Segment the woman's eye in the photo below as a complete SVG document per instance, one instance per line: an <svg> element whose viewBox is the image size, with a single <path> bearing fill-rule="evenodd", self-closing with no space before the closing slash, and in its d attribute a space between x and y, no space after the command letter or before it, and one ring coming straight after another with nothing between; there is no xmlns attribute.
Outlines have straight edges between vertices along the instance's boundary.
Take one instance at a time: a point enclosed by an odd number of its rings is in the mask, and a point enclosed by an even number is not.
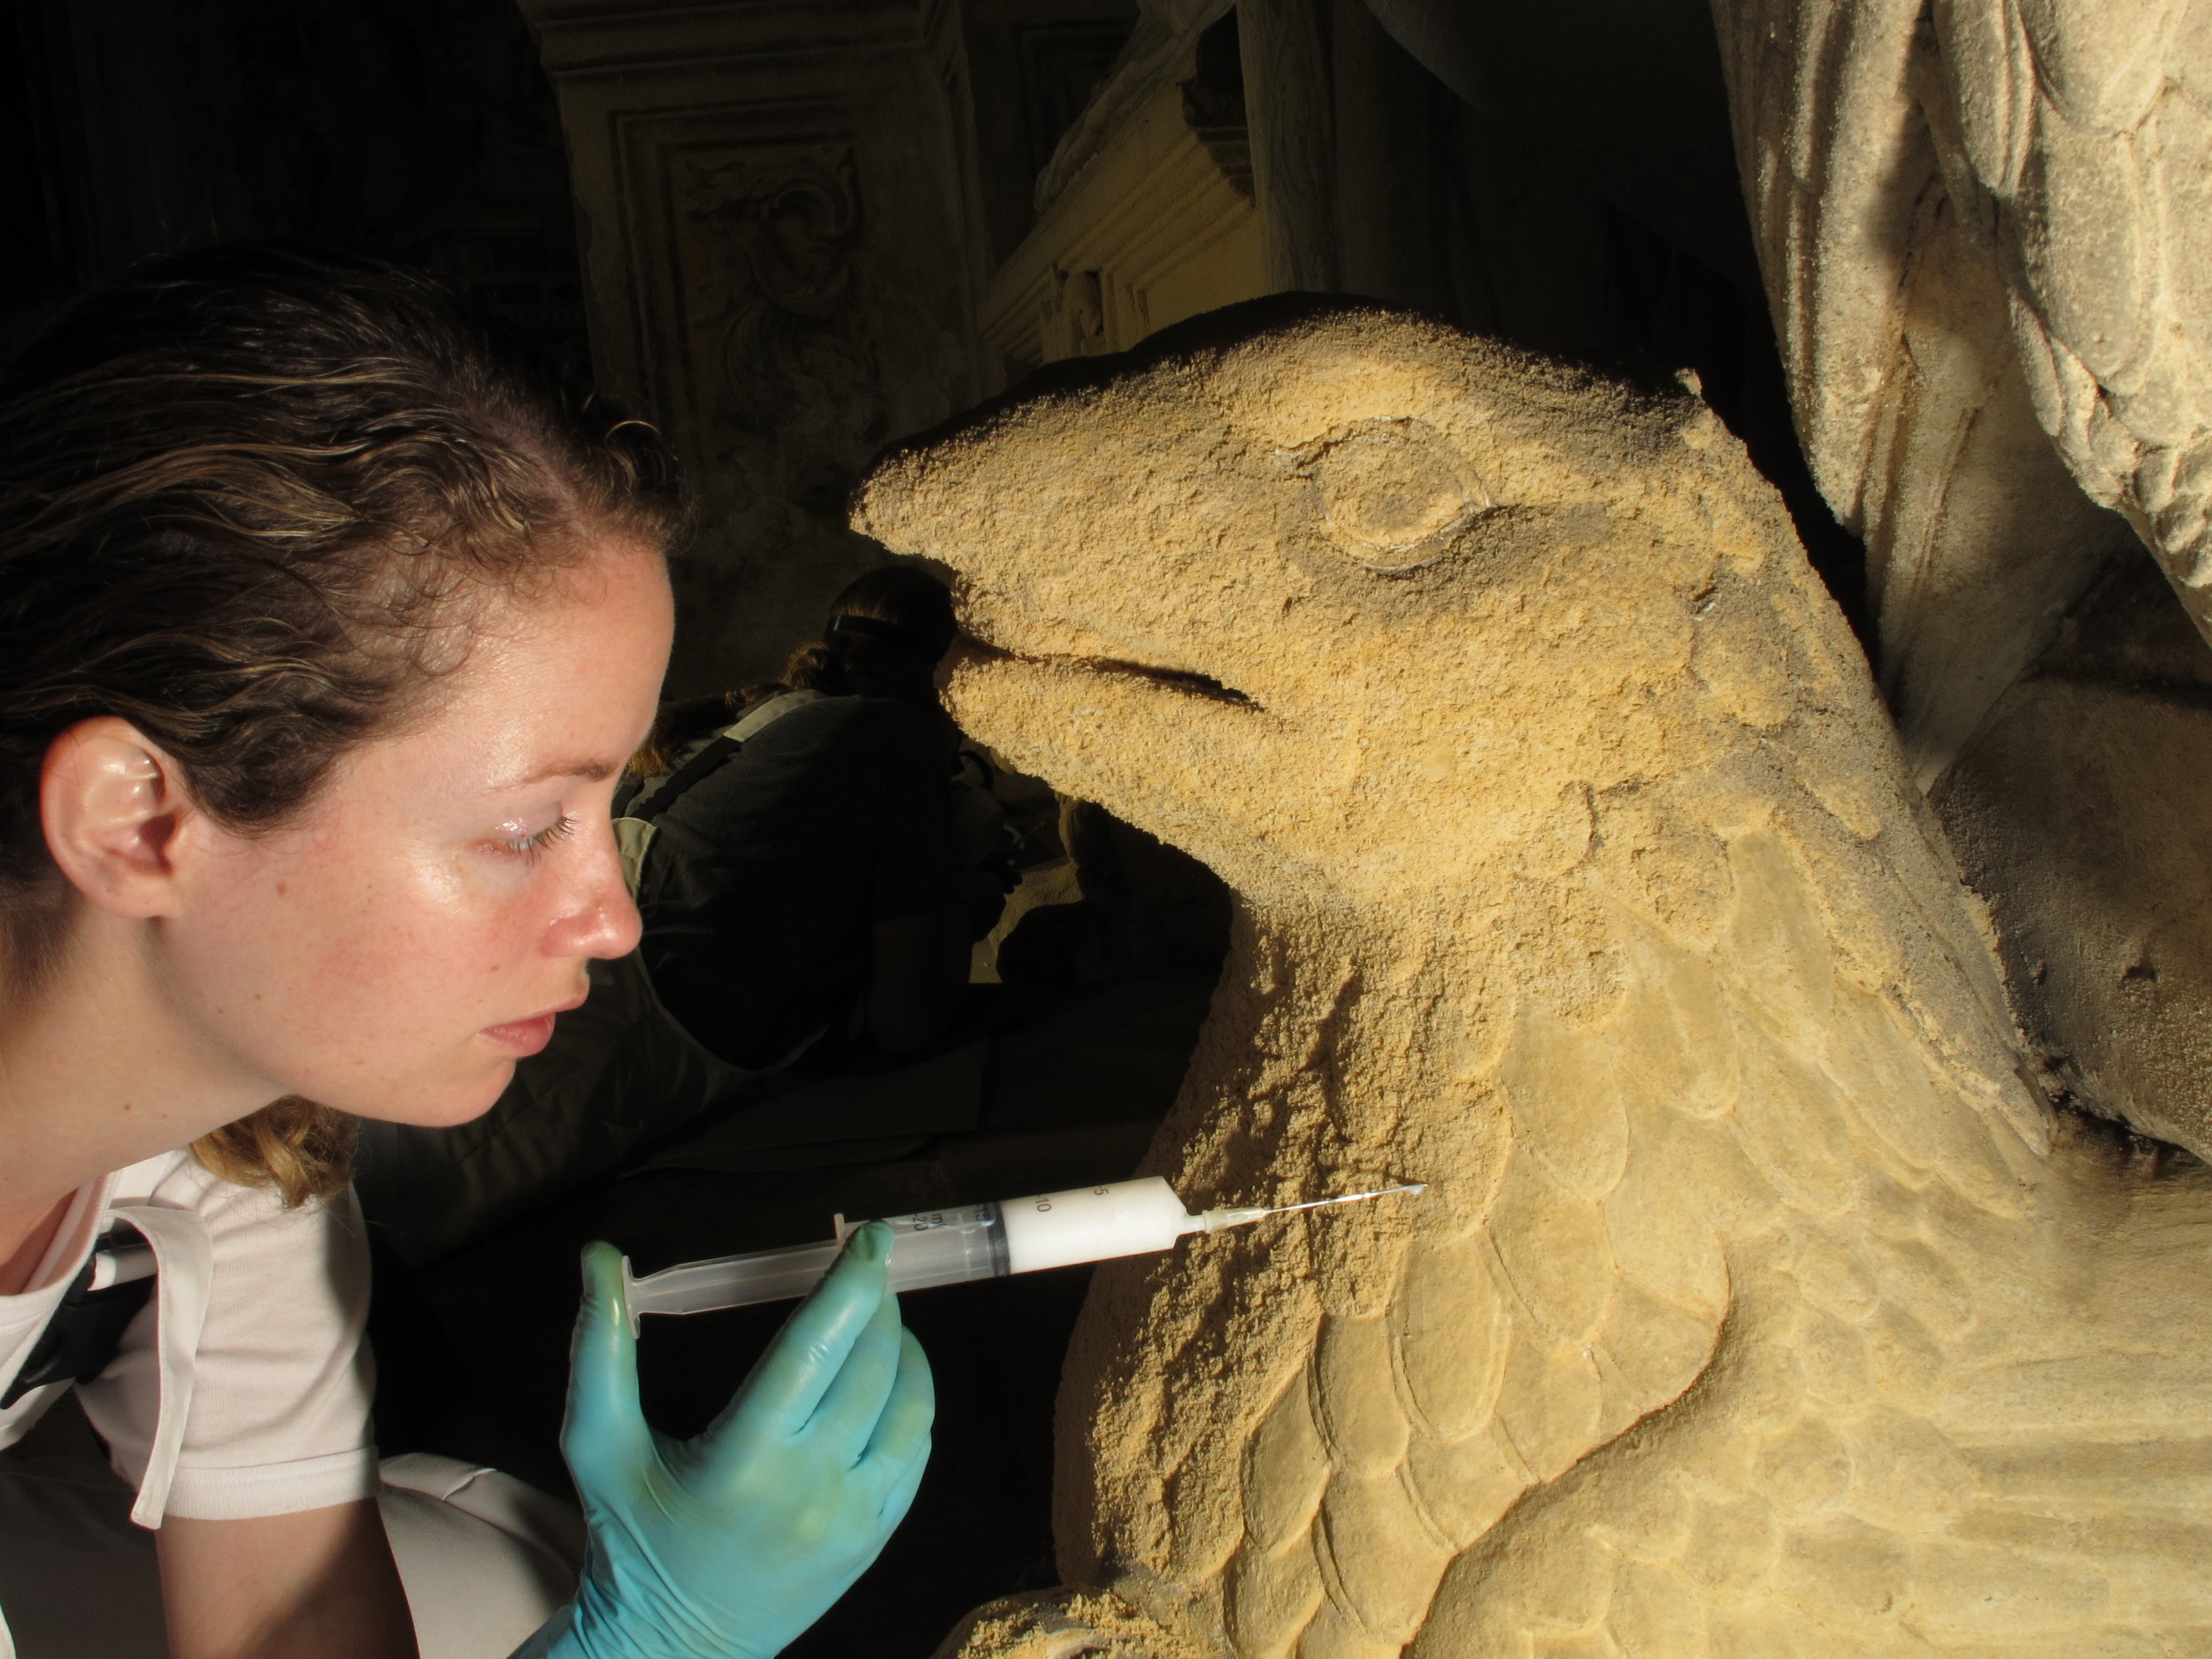
<svg viewBox="0 0 2212 1659"><path fill-rule="evenodd" d="M504 840L500 843L506 851L522 857L534 859L548 848L572 833L578 826L578 820L572 816L565 815L542 829L529 834Z"/></svg>

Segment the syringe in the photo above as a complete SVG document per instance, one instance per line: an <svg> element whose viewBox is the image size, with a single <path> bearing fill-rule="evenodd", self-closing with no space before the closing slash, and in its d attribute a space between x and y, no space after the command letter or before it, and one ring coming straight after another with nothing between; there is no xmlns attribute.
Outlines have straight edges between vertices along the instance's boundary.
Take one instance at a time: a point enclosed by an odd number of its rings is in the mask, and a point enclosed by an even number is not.
<svg viewBox="0 0 2212 1659"><path fill-rule="evenodd" d="M1191 1216L1164 1179L1154 1177L1056 1193L885 1218L895 1234L887 1272L894 1291L915 1289L1168 1249L1185 1235L1245 1225L1270 1216L1426 1190L1422 1183L1275 1207L1217 1208ZM833 1240L687 1263L635 1279L624 1268L633 1333L642 1313L689 1314L795 1298L805 1295L831 1267L850 1230L841 1215Z"/></svg>

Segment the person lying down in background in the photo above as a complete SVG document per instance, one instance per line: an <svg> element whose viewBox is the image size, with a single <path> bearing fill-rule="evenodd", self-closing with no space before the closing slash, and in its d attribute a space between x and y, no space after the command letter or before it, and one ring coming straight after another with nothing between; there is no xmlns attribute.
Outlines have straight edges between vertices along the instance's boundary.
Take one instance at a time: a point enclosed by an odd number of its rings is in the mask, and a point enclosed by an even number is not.
<svg viewBox="0 0 2212 1659"><path fill-rule="evenodd" d="M780 681L667 706L616 803L618 815L652 826L635 884L644 925L641 957L663 1002L688 1032L725 1061L754 1068L811 1059L817 1066L911 1054L946 1034L967 994L971 947L995 922L1015 877L1004 814L981 788L955 783L962 740L938 699L933 673L956 636L949 593L920 566L890 565L864 574L837 596L821 638L795 651Z"/></svg>
<svg viewBox="0 0 2212 1659"><path fill-rule="evenodd" d="M369 1428L364 1237L347 1179L355 1125L460 1125L482 1114L584 998L589 965L629 957L640 935L607 809L652 715L672 631L665 552L684 515L673 467L654 433L549 380L433 280L368 259L249 248L149 261L88 296L0 374L0 1440L28 1453L72 1395L105 1446L0 1457L0 1652L31 1659L638 1659L778 1652L872 1561L910 1502L930 1445L930 1372L885 1287L883 1229L864 1228L712 1426L693 1441L658 1440L642 1419L618 1254L588 1248L565 1440L582 1516L485 1471L419 1457L380 1473Z"/></svg>

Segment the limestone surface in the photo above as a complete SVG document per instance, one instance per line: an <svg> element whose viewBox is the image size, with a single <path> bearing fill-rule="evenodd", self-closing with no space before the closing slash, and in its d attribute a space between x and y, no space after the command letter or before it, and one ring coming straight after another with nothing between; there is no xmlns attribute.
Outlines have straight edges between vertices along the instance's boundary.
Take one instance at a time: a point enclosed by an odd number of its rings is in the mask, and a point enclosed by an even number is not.
<svg viewBox="0 0 2212 1659"><path fill-rule="evenodd" d="M1245 314L1231 344L1185 333L894 454L864 490L861 528L952 573L973 648L950 686L959 719L1017 764L1202 858L1237 895L1233 949L1179 1102L1147 1163L1195 1206L1291 1202L1406 1179L1432 1183L1425 1198L1286 1217L1101 1271L1065 1372L1056 1521L1064 1593L984 1609L947 1647L973 1655L1462 1659L1529 1655L2149 1655L2212 1650L2212 1189L2200 1165L2149 1161L2053 1110L2031 1082L1983 914L1961 886L1848 633L1741 449L1694 399L1647 396L1419 321L1358 310Z"/></svg>

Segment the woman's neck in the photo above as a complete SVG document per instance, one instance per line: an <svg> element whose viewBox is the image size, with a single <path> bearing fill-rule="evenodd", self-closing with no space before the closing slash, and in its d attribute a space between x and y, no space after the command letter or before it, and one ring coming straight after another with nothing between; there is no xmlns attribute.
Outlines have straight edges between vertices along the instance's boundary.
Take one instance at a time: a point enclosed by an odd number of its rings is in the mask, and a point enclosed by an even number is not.
<svg viewBox="0 0 2212 1659"><path fill-rule="evenodd" d="M69 1208L69 1199L66 1195L48 1208L43 1215L32 1218L27 1227L14 1227L7 1217L0 1217L0 1252L9 1252L12 1240L13 1251L0 1257L0 1295L15 1295L30 1287L32 1278L49 1250Z"/></svg>
<svg viewBox="0 0 2212 1659"><path fill-rule="evenodd" d="M117 918L85 918L63 958L33 994L20 995L0 984L0 1294L34 1271L72 1194L102 1176L183 1146L266 1103L255 1086L191 1039L157 994L132 924Z"/></svg>

